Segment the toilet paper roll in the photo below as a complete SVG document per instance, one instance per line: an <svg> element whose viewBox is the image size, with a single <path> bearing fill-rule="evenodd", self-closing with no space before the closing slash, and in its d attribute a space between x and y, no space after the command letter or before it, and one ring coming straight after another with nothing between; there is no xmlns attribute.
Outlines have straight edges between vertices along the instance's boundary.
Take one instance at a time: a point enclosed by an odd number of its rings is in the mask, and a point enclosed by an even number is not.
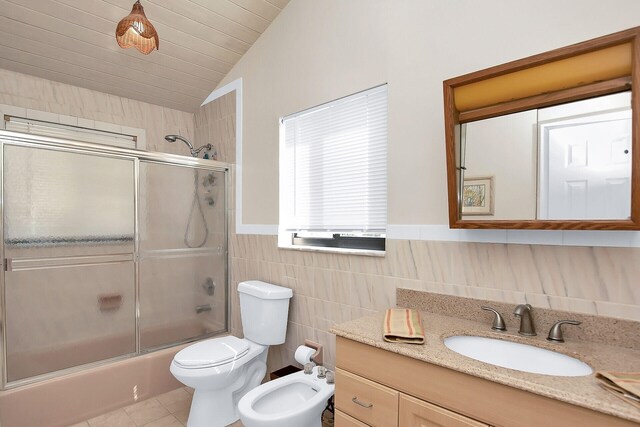
<svg viewBox="0 0 640 427"><path fill-rule="evenodd" d="M296 349L294 357L297 362L303 365L311 361L311 357L315 352L316 350L312 348L302 345Z"/></svg>

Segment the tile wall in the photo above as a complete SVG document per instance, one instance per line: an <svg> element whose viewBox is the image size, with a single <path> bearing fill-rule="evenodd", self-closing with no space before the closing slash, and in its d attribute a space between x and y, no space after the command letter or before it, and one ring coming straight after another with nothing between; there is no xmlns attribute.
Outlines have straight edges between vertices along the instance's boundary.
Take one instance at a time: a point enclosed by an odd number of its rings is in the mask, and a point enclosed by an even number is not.
<svg viewBox="0 0 640 427"><path fill-rule="evenodd" d="M169 144L164 139L165 134L179 134L191 140L194 138L194 118L193 114L104 93L65 84L6 70L0 68L0 103L20 108L31 109L55 115L69 116L84 119L86 126L91 127L90 121L98 121L123 126L146 129L146 150L189 155L185 145L180 143ZM47 120L46 116L41 119Z"/></svg>
<svg viewBox="0 0 640 427"><path fill-rule="evenodd" d="M370 257L306 252L277 249L277 236L233 235L231 243L232 287L244 279L260 279L294 289L287 343L272 350L271 369L290 363L293 352L305 339L314 339L326 346L328 363L333 364L335 339L328 331L332 324L349 320L394 306L396 288L405 288L519 304L525 302L539 307L595 314L640 321L640 287L635 283L640 274L640 248L577 247L400 240L387 240L387 257ZM242 330L239 318L237 293L232 289L232 332L238 334Z"/></svg>

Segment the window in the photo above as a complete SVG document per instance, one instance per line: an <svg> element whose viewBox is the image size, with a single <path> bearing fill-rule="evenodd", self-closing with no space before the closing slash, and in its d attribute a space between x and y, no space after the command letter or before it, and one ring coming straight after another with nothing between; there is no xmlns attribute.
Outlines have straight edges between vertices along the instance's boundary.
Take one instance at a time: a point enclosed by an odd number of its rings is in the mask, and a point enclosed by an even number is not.
<svg viewBox="0 0 640 427"><path fill-rule="evenodd" d="M63 139L78 140L93 143L135 149L137 145L138 137L139 136L97 129L91 129L77 126L8 115L4 114L4 127L6 130ZM120 128L118 125L110 125L111 127Z"/></svg>
<svg viewBox="0 0 640 427"><path fill-rule="evenodd" d="M306 110L281 119L280 132L280 210L279 247L322 247L341 250L383 251L387 220L387 86L383 85Z"/></svg>

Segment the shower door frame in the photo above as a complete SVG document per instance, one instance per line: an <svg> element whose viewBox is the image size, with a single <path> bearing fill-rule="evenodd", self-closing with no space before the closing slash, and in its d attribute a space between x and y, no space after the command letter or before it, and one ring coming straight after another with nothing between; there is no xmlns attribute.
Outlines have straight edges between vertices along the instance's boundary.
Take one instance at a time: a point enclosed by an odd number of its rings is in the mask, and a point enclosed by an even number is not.
<svg viewBox="0 0 640 427"><path fill-rule="evenodd" d="M180 345L212 336L222 335L230 330L230 317L231 301L229 290L229 205L230 164L221 162L165 153L144 151L62 139L20 133L0 130L0 219L0 235L2 239L0 246L0 258L2 262L2 273L0 277L0 354L2 358L0 365L0 390L7 390L80 371L139 356L155 351ZM134 193L134 245L133 249L134 275L134 304L135 352L13 381L7 383L7 354L5 280L6 265L4 235L4 145L40 148L57 151L124 159L133 161ZM140 161L205 170L224 173L224 212L223 249L226 304L225 309L225 329L172 343L142 350L140 343L140 194Z"/></svg>

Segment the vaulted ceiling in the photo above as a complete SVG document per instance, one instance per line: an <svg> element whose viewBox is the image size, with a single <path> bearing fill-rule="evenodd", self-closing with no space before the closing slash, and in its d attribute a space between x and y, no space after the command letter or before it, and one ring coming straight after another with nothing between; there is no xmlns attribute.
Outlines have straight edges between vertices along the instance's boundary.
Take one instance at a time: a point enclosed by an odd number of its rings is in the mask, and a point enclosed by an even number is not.
<svg viewBox="0 0 640 427"><path fill-rule="evenodd" d="M115 41L115 29L118 22L129 13L135 0L0 0L0 67L15 71L181 110L193 112L285 7L289 0L140 0L146 15L156 29L160 37L159 50L145 56L134 49L121 49Z"/></svg>

